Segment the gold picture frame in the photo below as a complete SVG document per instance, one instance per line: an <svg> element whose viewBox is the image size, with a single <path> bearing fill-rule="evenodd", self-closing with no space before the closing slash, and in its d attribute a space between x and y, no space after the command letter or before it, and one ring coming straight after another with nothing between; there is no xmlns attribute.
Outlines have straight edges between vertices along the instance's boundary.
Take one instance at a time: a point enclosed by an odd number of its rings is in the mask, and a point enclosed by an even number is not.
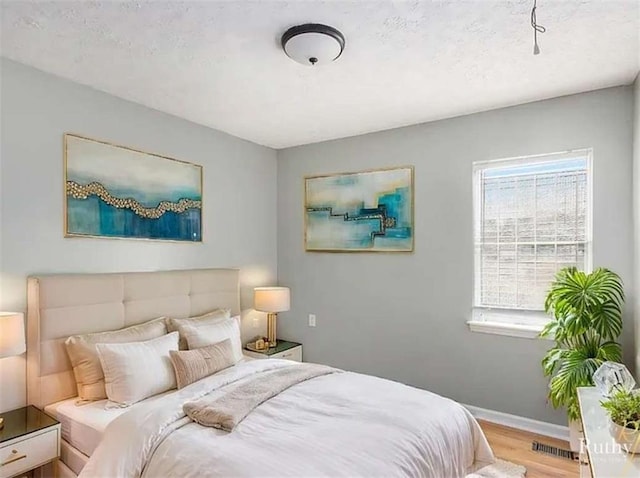
<svg viewBox="0 0 640 478"><path fill-rule="evenodd" d="M203 243L203 167L193 163L73 133L64 133L63 138L63 210L64 236L68 238L87 238L139 240L187 243Z"/></svg>
<svg viewBox="0 0 640 478"><path fill-rule="evenodd" d="M414 252L415 236L415 218L414 166L399 166L350 172L305 176L304 181L304 246L306 252L348 252L409 253Z"/></svg>

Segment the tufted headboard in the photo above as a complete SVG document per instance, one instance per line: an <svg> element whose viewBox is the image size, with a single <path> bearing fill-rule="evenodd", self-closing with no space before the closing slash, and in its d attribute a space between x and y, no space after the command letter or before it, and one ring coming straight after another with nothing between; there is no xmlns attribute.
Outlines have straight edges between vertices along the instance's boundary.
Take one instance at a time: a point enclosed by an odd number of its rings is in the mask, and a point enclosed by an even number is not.
<svg viewBox="0 0 640 478"><path fill-rule="evenodd" d="M65 339L70 335L113 330L163 316L181 318L199 315L217 308L230 308L233 315L240 314L239 283L239 271L232 269L200 269L191 270L102 274L74 274L34 276L28 278L27 343L27 390L28 402L41 408L51 403L77 396L77 391L73 371L64 346Z"/></svg>

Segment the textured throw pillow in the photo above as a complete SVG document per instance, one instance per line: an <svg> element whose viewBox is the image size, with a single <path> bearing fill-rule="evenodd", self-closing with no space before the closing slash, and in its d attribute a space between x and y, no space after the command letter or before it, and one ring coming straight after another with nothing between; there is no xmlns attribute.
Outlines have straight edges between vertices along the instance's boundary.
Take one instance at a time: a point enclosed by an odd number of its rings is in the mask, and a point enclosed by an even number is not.
<svg viewBox="0 0 640 478"><path fill-rule="evenodd" d="M160 337L167 334L166 318L158 318L145 323L113 331L70 336L65 342L66 350L72 364L76 381L79 399L83 401L101 400L107 398L105 388L103 371L96 350L96 343L119 343L144 341Z"/></svg>
<svg viewBox="0 0 640 478"><path fill-rule="evenodd" d="M187 350L187 344L180 327L187 325L197 326L208 325L231 317L229 309L217 309L200 316L180 319L170 318L167 321L167 326L168 332L176 331L180 332L179 349L182 350Z"/></svg>
<svg viewBox="0 0 640 478"><path fill-rule="evenodd" d="M176 351L170 351L170 357L175 373L177 384L177 388L180 389L203 378L233 365L237 362L233 353L233 348L230 340L227 339L221 342L208 346L192 350Z"/></svg>
<svg viewBox="0 0 640 478"><path fill-rule="evenodd" d="M215 323L196 327L191 325L186 325L181 327L181 333L183 333L188 345L189 350L196 349L214 344L229 339L231 342L234 358L237 362L243 359L239 320L236 316L231 318L219 321Z"/></svg>
<svg viewBox="0 0 640 478"><path fill-rule="evenodd" d="M104 373L105 381L105 387L108 399L119 406L129 406L148 397L167 391L176 387L176 380L169 353L178 349L178 333L174 332L164 336L143 342L135 342L116 344L97 343L96 347Z"/></svg>

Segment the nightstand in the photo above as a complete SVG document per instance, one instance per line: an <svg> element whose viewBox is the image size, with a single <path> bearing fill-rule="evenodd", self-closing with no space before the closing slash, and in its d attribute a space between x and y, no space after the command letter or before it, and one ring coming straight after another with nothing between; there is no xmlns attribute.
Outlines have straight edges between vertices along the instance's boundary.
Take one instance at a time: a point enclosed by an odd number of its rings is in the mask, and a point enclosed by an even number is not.
<svg viewBox="0 0 640 478"><path fill-rule="evenodd" d="M4 426L0 431L0 478L9 478L35 469L48 463L53 462L54 473L57 473L57 461L60 455L60 441L61 427L59 422L30 404L29 406L6 412L0 413L4 420Z"/></svg>
<svg viewBox="0 0 640 478"><path fill-rule="evenodd" d="M243 351L244 354L250 357L260 359L267 359L271 358L286 359L299 362L302 362L302 344L278 339L276 347L270 348L260 351L249 349L247 345Z"/></svg>
<svg viewBox="0 0 640 478"><path fill-rule="evenodd" d="M586 451L588 463L580 468L582 478L607 478L611 477L628 478L640 476L640 455L627 453L616 443L609 429L609 418L606 411L600 403L603 397L595 387L581 387L577 389L585 441L581 455Z"/></svg>

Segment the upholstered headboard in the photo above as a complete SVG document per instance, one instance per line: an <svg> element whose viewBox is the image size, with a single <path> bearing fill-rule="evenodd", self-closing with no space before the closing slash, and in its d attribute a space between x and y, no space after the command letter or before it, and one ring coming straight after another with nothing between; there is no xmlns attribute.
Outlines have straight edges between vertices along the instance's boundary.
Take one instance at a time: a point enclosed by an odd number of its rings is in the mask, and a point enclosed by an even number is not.
<svg viewBox="0 0 640 478"><path fill-rule="evenodd" d="M199 315L217 308L230 308L233 315L240 314L239 283L239 271L231 269L202 269L196 270L103 274L75 274L35 276L28 279L27 343L27 382L28 402L39 407L76 396L77 392L73 371L64 346L65 339L70 335L113 330L163 316L181 318Z"/></svg>

